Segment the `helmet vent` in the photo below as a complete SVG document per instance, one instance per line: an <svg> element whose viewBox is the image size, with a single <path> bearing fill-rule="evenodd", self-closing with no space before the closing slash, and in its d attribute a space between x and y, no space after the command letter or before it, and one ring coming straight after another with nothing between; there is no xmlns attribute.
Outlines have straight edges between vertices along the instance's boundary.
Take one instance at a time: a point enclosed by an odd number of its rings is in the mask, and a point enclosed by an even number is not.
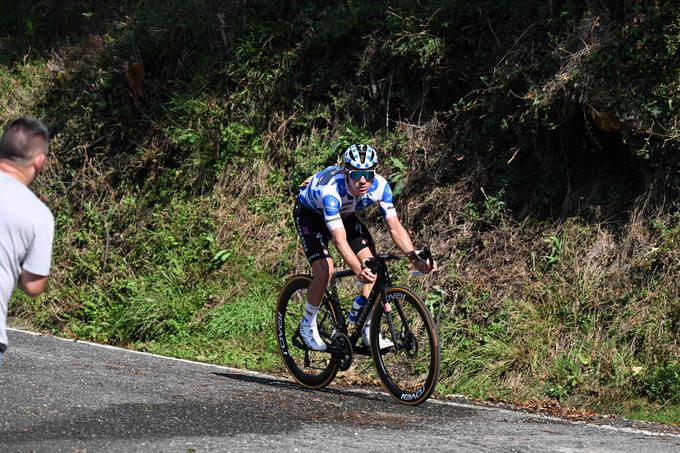
<svg viewBox="0 0 680 453"><path fill-rule="evenodd" d="M376 152L371 146L364 144L356 144L349 147L345 150L343 161L344 160L345 164L351 167L359 169L367 169L375 166L378 160Z"/></svg>

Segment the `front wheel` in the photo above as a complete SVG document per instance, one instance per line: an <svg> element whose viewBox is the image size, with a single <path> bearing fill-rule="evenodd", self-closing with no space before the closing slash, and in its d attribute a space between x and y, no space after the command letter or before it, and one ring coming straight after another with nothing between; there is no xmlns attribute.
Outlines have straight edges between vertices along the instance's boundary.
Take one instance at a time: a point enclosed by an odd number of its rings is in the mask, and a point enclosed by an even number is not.
<svg viewBox="0 0 680 453"><path fill-rule="evenodd" d="M430 397L434 390L439 376L440 364L440 346L437 331L432 317L421 299L407 287L390 287L385 292L390 311L384 311L382 296L373 307L370 336L371 352L377 372L386 390L401 403L414 406L422 403ZM379 346L379 334L395 343L393 347L380 351Z"/></svg>
<svg viewBox="0 0 680 453"><path fill-rule="evenodd" d="M296 381L306 388L317 390L325 387L332 382L338 372L339 366L338 360L328 352L321 352L310 350L305 347L298 332L299 323L305 312L307 289L312 279L307 275L295 275L287 280L282 289L277 302L275 324L278 349L286 367ZM320 335L328 343L332 341L334 321L337 317L332 306L324 297L317 315L317 324Z"/></svg>

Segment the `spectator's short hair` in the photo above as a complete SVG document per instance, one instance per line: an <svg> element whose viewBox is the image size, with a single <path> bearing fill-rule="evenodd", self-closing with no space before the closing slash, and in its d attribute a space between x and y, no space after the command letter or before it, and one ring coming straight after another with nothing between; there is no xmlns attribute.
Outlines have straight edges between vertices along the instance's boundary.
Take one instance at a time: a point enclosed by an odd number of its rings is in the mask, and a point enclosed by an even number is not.
<svg viewBox="0 0 680 453"><path fill-rule="evenodd" d="M44 148L35 146L35 138L41 138L45 143L49 143L49 132L46 126L40 121L36 119L23 117L13 120L4 127L2 139L0 142L0 159L8 160L19 166L27 166Z"/></svg>

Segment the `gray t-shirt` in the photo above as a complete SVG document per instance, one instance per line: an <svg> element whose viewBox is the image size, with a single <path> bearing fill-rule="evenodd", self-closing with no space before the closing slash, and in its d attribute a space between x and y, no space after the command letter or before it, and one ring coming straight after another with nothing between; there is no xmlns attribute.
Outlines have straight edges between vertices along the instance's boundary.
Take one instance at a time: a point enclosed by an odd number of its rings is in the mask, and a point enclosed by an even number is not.
<svg viewBox="0 0 680 453"><path fill-rule="evenodd" d="M7 345L6 322L9 301L21 273L22 269L39 276L47 276L50 270L53 238L54 234L54 218L48 207L34 195L27 187L0 170L0 343Z"/></svg>

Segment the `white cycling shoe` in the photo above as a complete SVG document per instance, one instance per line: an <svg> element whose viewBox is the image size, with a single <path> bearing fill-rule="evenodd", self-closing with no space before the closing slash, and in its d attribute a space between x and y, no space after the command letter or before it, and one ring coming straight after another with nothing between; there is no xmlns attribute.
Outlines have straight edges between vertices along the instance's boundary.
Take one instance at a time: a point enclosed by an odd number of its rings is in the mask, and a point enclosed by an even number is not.
<svg viewBox="0 0 680 453"><path fill-rule="evenodd" d="M310 324L306 324L303 319L300 323L299 328L299 332L301 336L304 343L309 349L317 351L325 351L327 348L327 346L319 335L317 326L315 322Z"/></svg>
<svg viewBox="0 0 680 453"><path fill-rule="evenodd" d="M383 337L382 334L379 334L379 343L381 351L394 346L394 343L390 340ZM366 347L370 347L370 325L368 325L364 328L362 336L363 342Z"/></svg>

